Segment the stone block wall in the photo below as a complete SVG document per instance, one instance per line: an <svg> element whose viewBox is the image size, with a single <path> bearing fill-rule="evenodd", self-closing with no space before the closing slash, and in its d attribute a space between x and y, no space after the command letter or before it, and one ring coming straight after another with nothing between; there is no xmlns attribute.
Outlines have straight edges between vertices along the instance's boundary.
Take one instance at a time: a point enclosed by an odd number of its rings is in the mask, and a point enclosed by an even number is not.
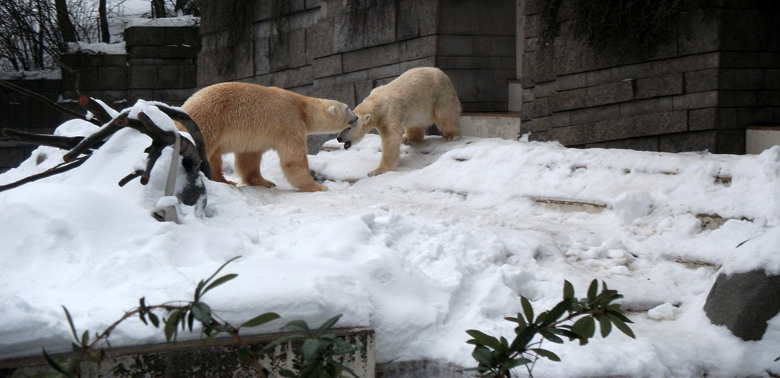
<svg viewBox="0 0 780 378"><path fill-rule="evenodd" d="M355 107L374 87L387 83L408 69L421 66L438 66L451 76L466 111L506 111L507 101L506 78L514 78L514 1L500 0L492 7L475 0L317 0L283 0L279 1L237 0L232 2L211 2L203 12L201 37L204 45L199 58L198 86L202 86L225 81L242 81L285 88L307 95L335 99ZM479 26L463 28L464 15L475 9L480 15ZM473 19L468 24L478 24Z"/></svg>
<svg viewBox="0 0 780 378"><path fill-rule="evenodd" d="M192 93L196 86L197 72L197 58L199 47L199 27L171 27L131 27L126 29L124 35L126 47L126 54L96 54L82 53L65 55L62 59L64 64L78 72L78 77L68 70L63 70L63 86L67 89L64 93L66 98L78 98L74 88L78 88L81 93L102 100L116 109L120 109L133 104L139 99L159 101L178 106L182 104Z"/></svg>
<svg viewBox="0 0 780 378"><path fill-rule="evenodd" d="M714 153L744 153L746 125L780 124L780 108L777 73L780 63L780 25L761 15L767 2L756 1L746 5L726 0L710 14L700 10L685 13L671 38L647 59L631 56L600 56L571 32L571 21L563 20L559 34L551 45L541 46L541 0L532 0L527 3L522 86L523 133L531 132L530 140L556 140L567 146L628 148L642 150L674 152L707 150Z"/></svg>
<svg viewBox="0 0 780 378"><path fill-rule="evenodd" d="M195 91L197 74L197 56L200 48L198 27L132 27L125 30L126 54L100 54L84 52L62 56L62 62L74 71L62 70L62 80L13 80L12 83L41 95L61 105L79 111L84 111L75 103L79 96L77 92L102 100L115 109L120 110L135 103L139 99L159 101L176 106L180 105ZM59 125L72 117L56 109L47 107L36 100L0 86L0 113L3 121L0 127L39 133L50 134ZM14 141L0 140L0 173L17 166L38 146Z"/></svg>

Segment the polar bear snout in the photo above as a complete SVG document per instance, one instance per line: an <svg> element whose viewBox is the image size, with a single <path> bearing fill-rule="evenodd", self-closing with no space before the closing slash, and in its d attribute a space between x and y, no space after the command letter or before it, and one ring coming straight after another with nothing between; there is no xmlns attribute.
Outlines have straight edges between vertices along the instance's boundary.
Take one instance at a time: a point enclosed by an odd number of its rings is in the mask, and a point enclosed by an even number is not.
<svg viewBox="0 0 780 378"><path fill-rule="evenodd" d="M351 147L352 143L351 138L348 136L353 127L348 127L340 132L337 136L336 138L339 143L343 143L344 144L344 148L347 149Z"/></svg>

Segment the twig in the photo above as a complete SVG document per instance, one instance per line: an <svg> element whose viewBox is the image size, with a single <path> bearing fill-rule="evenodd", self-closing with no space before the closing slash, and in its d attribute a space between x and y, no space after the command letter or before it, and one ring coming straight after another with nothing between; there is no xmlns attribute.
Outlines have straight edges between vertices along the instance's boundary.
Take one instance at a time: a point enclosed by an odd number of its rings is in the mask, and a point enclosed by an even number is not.
<svg viewBox="0 0 780 378"><path fill-rule="evenodd" d="M99 123L103 124L112 120L112 116L108 112L102 105L93 99L89 97L85 96L81 96L78 101L78 104L83 108L87 110L92 113L95 118Z"/></svg>
<svg viewBox="0 0 780 378"><path fill-rule="evenodd" d="M76 146L85 137L74 137L58 136L43 134L32 133L10 129L2 129L2 135L8 136L10 139L42 145L64 149L70 149Z"/></svg>

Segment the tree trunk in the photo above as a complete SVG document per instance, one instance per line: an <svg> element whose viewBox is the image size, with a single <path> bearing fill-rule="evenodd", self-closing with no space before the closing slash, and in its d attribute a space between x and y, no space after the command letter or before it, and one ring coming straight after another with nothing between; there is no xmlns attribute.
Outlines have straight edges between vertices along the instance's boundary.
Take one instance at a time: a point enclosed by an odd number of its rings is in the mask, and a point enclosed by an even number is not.
<svg viewBox="0 0 780 378"><path fill-rule="evenodd" d="M164 0L153 0L151 1L152 7L152 17L155 18L165 18L166 16L166 12L165 7Z"/></svg>
<svg viewBox="0 0 780 378"><path fill-rule="evenodd" d="M56 13L61 35L64 43L73 42L77 42L78 40L75 28L71 21L70 16L68 9L66 0L55 0Z"/></svg>
<svg viewBox="0 0 780 378"><path fill-rule="evenodd" d="M107 16L107 8L106 4L107 0L99 0L99 22L100 26L101 42L106 43L110 43L110 33Z"/></svg>

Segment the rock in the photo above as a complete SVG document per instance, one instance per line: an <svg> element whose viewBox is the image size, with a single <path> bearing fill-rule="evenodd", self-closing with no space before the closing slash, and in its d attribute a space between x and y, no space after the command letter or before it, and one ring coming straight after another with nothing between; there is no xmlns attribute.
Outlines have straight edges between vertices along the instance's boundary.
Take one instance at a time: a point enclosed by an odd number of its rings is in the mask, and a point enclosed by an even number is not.
<svg viewBox="0 0 780 378"><path fill-rule="evenodd" d="M704 306L705 313L713 324L726 326L733 334L747 341L761 340L767 328L767 321L774 317L780 310L780 276L774 275L767 275L764 270L754 270L743 273L736 273L729 276L722 273L718 276L710 291Z"/></svg>

